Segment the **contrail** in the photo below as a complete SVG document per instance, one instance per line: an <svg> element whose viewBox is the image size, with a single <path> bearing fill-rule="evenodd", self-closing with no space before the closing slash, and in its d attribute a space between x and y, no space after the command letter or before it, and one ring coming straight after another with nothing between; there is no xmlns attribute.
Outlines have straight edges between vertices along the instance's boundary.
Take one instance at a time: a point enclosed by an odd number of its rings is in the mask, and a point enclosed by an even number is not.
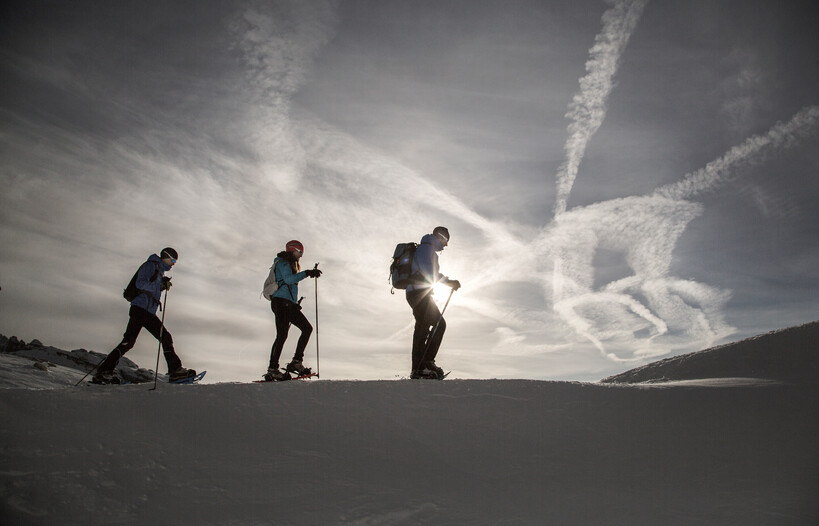
<svg viewBox="0 0 819 526"><path fill-rule="evenodd" d="M653 194L676 199L686 199L716 188L728 179L732 170L740 166L755 164L763 161L773 152L796 145L797 141L814 132L819 118L819 106L808 106L803 108L787 123L778 123L766 133L748 138L745 142L730 149L726 154L694 172L687 174L681 181L658 188Z"/></svg>
<svg viewBox="0 0 819 526"><path fill-rule="evenodd" d="M590 139L601 125L605 117L607 99L613 87L613 78L619 66L620 58L648 0L619 0L602 15L603 27L601 33L596 36L594 45L590 50L590 57L586 64L587 73L580 81L580 92L574 96L566 116L573 121L568 128L570 135L564 147L567 156L557 175L557 195L554 211L556 217L566 211L569 195L576 177L578 168Z"/></svg>

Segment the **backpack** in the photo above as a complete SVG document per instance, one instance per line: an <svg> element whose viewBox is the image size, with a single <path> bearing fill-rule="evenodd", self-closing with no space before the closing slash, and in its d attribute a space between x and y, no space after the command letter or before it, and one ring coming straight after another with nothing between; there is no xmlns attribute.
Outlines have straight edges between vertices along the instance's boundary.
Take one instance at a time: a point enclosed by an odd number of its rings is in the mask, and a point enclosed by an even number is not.
<svg viewBox="0 0 819 526"><path fill-rule="evenodd" d="M270 300L272 296L279 288L279 284L276 278L275 273L276 264L275 263L270 267L270 271L268 276L264 282L262 294L265 299Z"/></svg>
<svg viewBox="0 0 819 526"><path fill-rule="evenodd" d="M410 285L417 281L417 276L412 271L412 264L418 244L413 242L401 243L396 245L393 256L393 260L390 269L390 280L393 289L390 293L394 294L394 289L405 289Z"/></svg>
<svg viewBox="0 0 819 526"><path fill-rule="evenodd" d="M126 287L123 291L123 296L128 302L132 302L140 294L145 293L145 291L141 291L136 288L136 281L139 270L138 268L137 270ZM154 261L155 267L155 271L150 280L151 282L155 281L159 274L159 268L158 264Z"/></svg>

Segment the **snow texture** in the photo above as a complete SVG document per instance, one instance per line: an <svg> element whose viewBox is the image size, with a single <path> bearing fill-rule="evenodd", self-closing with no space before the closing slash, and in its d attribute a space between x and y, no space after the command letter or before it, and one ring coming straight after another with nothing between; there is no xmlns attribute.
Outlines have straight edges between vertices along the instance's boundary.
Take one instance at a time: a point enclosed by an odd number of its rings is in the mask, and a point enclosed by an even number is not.
<svg viewBox="0 0 819 526"><path fill-rule="evenodd" d="M310 380L272 384L232 383L179 386L163 383L153 392L148 384L72 387L86 371L75 371L58 349L0 338L0 471L0 525L102 524L313 525L542 525L546 524L701 525L814 525L819 523L819 410L815 361L816 323L649 365L639 375L622 379L640 384L553 382L513 380L381 381L364 382ZM659 377L677 380L654 384ZM806 374L782 374L802 369Z"/></svg>

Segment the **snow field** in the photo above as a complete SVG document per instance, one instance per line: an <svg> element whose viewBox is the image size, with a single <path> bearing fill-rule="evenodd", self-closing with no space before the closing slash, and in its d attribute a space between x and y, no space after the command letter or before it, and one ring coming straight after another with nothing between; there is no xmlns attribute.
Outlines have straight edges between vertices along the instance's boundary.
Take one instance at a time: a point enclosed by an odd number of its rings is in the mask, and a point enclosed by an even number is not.
<svg viewBox="0 0 819 526"><path fill-rule="evenodd" d="M0 524L197 524L232 525L279 524L669 524L815 524L819 513L816 496L819 483L817 389L811 385L747 382L657 387L507 380L451 381L303 381L274 384L159 385L157 392L144 385L0 390L0 466Z"/></svg>

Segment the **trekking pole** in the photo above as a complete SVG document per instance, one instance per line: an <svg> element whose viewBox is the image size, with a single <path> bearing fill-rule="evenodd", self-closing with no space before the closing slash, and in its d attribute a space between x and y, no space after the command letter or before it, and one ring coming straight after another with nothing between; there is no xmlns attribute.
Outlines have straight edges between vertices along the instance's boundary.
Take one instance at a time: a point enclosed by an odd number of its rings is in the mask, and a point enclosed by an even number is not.
<svg viewBox="0 0 819 526"><path fill-rule="evenodd" d="M318 277L315 277L315 306L316 328L316 351L317 355L316 370L316 379L320 378L319 345L319 326L318 303ZM315 271L320 263L316 263L314 269Z"/></svg>
<svg viewBox="0 0 819 526"><path fill-rule="evenodd" d="M80 381L75 384L75 386L79 386L85 379L89 375L93 372L104 362L106 358L105 357L89 371L83 377Z"/></svg>
<svg viewBox="0 0 819 526"><path fill-rule="evenodd" d="M419 367L423 364L431 343L433 339L441 320L443 319L444 312L445 312L453 294L456 289L450 289L450 293L438 319L435 324L425 343L424 352L420 362Z"/></svg>
<svg viewBox="0 0 819 526"><path fill-rule="evenodd" d="M166 289L163 303L162 307L162 311L161 326L159 334L159 342L158 347L156 364L155 371L155 377L154 386L150 390L157 390L158 369L160 352L162 344L162 338L164 330L164 320L166 309L167 298L170 288Z"/></svg>

